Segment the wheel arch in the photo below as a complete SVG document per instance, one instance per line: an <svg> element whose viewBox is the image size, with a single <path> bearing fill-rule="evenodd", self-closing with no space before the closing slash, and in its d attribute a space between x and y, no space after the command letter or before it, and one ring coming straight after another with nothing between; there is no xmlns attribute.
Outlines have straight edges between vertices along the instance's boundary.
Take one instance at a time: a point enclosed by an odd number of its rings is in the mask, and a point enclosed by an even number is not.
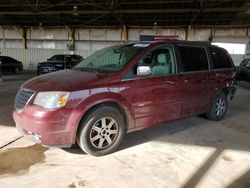
<svg viewBox="0 0 250 188"><path fill-rule="evenodd" d="M228 106L227 94L225 93L227 92L226 88L221 88L223 89L217 90L217 91L213 97L210 105L210 109L206 114L208 119L212 120L216 120L217 121L223 119L226 113ZM216 102L217 104L217 100L215 101L216 98L218 98L219 95L226 95L224 96L225 98L226 108L225 112L223 112L224 114L222 116L218 117L213 114L214 113L213 111L215 103Z"/></svg>
<svg viewBox="0 0 250 188"><path fill-rule="evenodd" d="M90 113L96 109L101 107L104 106L108 106L113 108L117 110L118 110L118 111L122 116L124 122L125 128L125 132L128 128L128 115L126 111L123 106L116 101L110 100L106 100L108 101L97 102L99 103L95 104L87 109L85 112L85 113L82 114L81 118L77 127L77 132L79 128L79 126L89 113Z"/></svg>
<svg viewBox="0 0 250 188"><path fill-rule="evenodd" d="M107 94L101 93L97 95L99 96L92 96L87 99L83 100L79 106L75 109L74 110L78 113L77 117L72 117L74 120L75 129L73 132L73 138L74 142L76 140L76 136L79 129L80 125L86 116L94 110L102 106L109 106L115 108L122 116L124 121L125 129L125 133L130 127L133 128L134 126L133 116L132 105L127 102L123 97L117 94L113 94L111 98L112 94L110 92L109 94L110 98L106 98ZM94 99L99 98L99 101Z"/></svg>

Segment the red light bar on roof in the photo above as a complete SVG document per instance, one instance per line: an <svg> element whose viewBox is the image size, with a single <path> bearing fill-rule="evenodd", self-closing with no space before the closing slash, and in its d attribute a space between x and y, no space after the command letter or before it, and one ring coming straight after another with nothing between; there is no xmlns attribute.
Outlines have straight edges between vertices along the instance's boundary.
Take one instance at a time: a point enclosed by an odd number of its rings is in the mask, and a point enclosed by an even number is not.
<svg viewBox="0 0 250 188"><path fill-rule="evenodd" d="M140 41L157 41L167 39L178 39L178 35L165 35L161 36L149 35L140 35Z"/></svg>

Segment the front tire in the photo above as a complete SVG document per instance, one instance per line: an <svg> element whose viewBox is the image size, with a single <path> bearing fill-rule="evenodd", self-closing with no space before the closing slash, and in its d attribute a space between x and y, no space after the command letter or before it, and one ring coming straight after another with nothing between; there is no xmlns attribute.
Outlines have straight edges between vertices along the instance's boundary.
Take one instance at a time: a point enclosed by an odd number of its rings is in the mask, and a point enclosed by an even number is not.
<svg viewBox="0 0 250 188"><path fill-rule="evenodd" d="M92 155L96 156L100 156L108 154L114 152L119 146L123 138L124 134L124 129L125 127L123 119L120 113L115 109L111 107L107 106L101 106L88 113L84 119L79 128L77 135L77 142L82 150L86 153Z"/></svg>
<svg viewBox="0 0 250 188"><path fill-rule="evenodd" d="M218 121L223 119L227 111L228 107L228 103L227 98L224 92L221 92L217 93L212 102L211 108L209 112L207 112L207 115L208 119L216 121Z"/></svg>

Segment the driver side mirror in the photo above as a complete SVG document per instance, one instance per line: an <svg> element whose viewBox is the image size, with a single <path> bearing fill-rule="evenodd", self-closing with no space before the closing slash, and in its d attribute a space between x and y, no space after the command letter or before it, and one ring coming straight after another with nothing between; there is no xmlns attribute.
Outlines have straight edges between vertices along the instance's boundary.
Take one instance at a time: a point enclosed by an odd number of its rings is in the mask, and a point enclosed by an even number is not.
<svg viewBox="0 0 250 188"><path fill-rule="evenodd" d="M143 65L137 67L137 75L140 76L147 76L152 74L152 71L150 66L146 66L144 65L142 66Z"/></svg>

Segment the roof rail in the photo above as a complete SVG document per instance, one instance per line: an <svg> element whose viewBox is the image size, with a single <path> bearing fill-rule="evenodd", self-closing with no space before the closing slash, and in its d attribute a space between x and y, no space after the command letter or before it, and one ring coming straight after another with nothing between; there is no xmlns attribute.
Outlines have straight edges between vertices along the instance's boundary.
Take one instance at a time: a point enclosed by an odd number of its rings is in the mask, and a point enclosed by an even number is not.
<svg viewBox="0 0 250 188"><path fill-rule="evenodd" d="M170 41L171 42L172 41L182 43L187 43L202 44L211 44L211 41L207 40L209 41L190 41L175 39L163 39L159 40L155 40L155 42L160 42L158 41L166 42Z"/></svg>
<svg viewBox="0 0 250 188"><path fill-rule="evenodd" d="M166 38L164 39L158 39L154 41L181 41L181 40L174 38Z"/></svg>

